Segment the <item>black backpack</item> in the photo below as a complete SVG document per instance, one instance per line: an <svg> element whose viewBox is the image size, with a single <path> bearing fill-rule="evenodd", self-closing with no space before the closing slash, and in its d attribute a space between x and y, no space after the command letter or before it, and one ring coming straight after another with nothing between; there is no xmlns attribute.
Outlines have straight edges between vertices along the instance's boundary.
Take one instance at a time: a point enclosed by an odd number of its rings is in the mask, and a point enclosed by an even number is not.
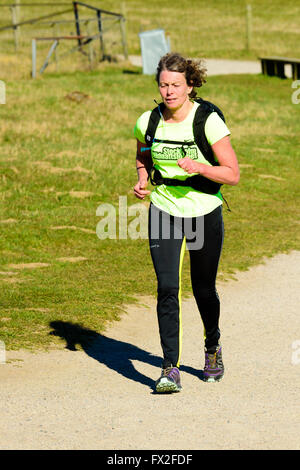
<svg viewBox="0 0 300 470"><path fill-rule="evenodd" d="M177 144L182 146L183 152L185 154L184 146L190 146L196 144L207 161L213 166L217 166L220 164L215 160L212 148L206 138L204 129L207 118L213 112L217 112L221 119L225 122L224 116L221 110L214 104L201 98L196 98L195 101L201 105L197 107L193 123L193 127L194 141L186 142L161 140L155 138L155 133L165 105L162 103L152 110L149 120L148 126L145 135L146 146L151 149L153 142ZM150 178L153 185L164 184L174 186L180 185L183 186L189 186L197 190L211 194L216 194L222 185L200 175L190 176L185 181L168 178L163 178L157 169L152 168L150 174Z"/></svg>

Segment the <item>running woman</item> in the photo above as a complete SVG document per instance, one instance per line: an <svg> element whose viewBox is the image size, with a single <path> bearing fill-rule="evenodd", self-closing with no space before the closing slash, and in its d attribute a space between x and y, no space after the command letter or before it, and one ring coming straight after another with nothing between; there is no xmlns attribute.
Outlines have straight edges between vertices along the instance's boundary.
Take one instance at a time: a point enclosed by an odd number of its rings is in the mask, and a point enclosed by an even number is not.
<svg viewBox="0 0 300 470"><path fill-rule="evenodd" d="M204 344L205 350L204 381L218 381L223 377L224 371L219 325L220 309L220 302L216 288L216 277L223 243L224 231L222 212L222 196L219 190L214 194L185 185L181 182L192 176L201 175L207 181L223 184L236 185L240 179L237 158L230 141L230 131L217 112L212 112L207 119L205 125L205 135L212 149L217 165L210 164L194 142L193 121L198 106L203 106L194 100L197 95L195 88L201 87L206 81L206 69L202 66L202 61L186 59L177 53L169 53L161 58L157 68L156 79L162 102L160 119L155 134L155 139L149 149L145 140L151 111L146 111L137 120L134 131L137 142L136 164L138 176L138 181L134 188L134 195L142 200L150 194L149 223L149 233L150 251L157 279L157 312L160 338L163 356L161 377L156 381L156 391L160 393L181 391L180 368L180 360L182 347L181 288L181 269L186 243L189 250L191 278L193 292L204 326ZM154 167L164 179L150 192L147 188L150 170Z"/></svg>

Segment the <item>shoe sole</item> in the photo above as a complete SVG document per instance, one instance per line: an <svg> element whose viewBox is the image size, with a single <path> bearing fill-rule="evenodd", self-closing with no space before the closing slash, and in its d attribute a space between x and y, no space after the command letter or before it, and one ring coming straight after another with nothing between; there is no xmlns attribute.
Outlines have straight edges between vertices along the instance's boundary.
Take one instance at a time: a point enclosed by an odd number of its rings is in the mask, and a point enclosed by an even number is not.
<svg viewBox="0 0 300 470"><path fill-rule="evenodd" d="M182 388L182 387L175 384L175 383L168 380L166 380L162 379L156 386L156 392L161 393L180 392Z"/></svg>
<svg viewBox="0 0 300 470"><path fill-rule="evenodd" d="M204 378L204 382L210 383L219 382L223 377L223 375L219 377L210 377Z"/></svg>

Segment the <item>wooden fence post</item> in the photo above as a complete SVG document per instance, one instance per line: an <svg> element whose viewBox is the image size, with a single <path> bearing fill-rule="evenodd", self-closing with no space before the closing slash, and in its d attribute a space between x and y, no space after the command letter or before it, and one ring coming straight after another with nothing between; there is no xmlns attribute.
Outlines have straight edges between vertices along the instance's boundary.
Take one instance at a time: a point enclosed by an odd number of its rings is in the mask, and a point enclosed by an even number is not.
<svg viewBox="0 0 300 470"><path fill-rule="evenodd" d="M20 17L20 0L15 0L15 4L11 6L10 7L12 19L12 24L15 25L19 23ZM20 28L19 26L15 26L13 29L14 38L15 46L15 51L17 51L19 46Z"/></svg>
<svg viewBox="0 0 300 470"><path fill-rule="evenodd" d="M252 8L250 4L247 4L246 9L246 49L248 52L251 48L252 29Z"/></svg>
<svg viewBox="0 0 300 470"><path fill-rule="evenodd" d="M88 54L90 66L92 68L93 63L94 51L92 41L90 40L88 44ZM90 21L88 19L86 22L87 35L90 37L92 36L92 33L90 25Z"/></svg>
<svg viewBox="0 0 300 470"><path fill-rule="evenodd" d="M127 35L126 16L126 6L124 0L121 5L121 12L123 16L124 17L120 18L120 25L122 41L123 49L124 56L125 60L128 60L128 54L127 39Z"/></svg>

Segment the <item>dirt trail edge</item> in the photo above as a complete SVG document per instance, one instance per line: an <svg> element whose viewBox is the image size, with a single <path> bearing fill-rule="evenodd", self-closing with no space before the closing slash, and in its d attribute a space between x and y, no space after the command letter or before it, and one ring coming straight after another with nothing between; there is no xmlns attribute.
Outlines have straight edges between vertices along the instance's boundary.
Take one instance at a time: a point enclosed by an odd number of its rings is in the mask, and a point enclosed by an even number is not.
<svg viewBox="0 0 300 470"><path fill-rule="evenodd" d="M225 375L219 384L206 384L200 379L204 363L202 326L193 298L183 301L183 316L182 393L170 395L158 395L153 392L154 380L159 376L161 360L154 298L142 298L139 306L129 306L122 320L111 325L103 335L95 333L92 345L81 350L55 350L47 353L7 352L7 363L0 365L1 390L0 395L1 418L0 429L0 449L121 449L143 450L168 449L173 450L216 449L299 449L300 422L299 418L300 360L299 302L300 252L295 251L289 254L280 254L245 272L237 274L237 280L219 284L218 289L222 304L221 327L224 353ZM74 349L77 334L73 332L72 341L65 335L69 347Z"/></svg>

